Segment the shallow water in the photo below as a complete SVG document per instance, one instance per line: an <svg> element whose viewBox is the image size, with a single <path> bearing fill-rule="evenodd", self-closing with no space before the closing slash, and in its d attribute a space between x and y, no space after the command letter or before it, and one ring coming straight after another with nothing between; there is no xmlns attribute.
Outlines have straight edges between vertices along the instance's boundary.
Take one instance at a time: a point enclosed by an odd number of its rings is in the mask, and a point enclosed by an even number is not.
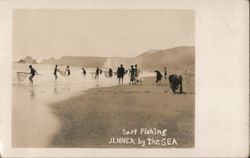
<svg viewBox="0 0 250 158"><path fill-rule="evenodd" d="M23 82L18 82L17 79L16 72L29 72L28 64L13 64L13 68L12 109L13 114L12 121L12 143L13 147L47 147L51 139L54 135L60 128L60 123L56 116L50 111L49 104L63 100L65 100L70 97L81 94L85 90L96 87L103 87L110 86L119 84L118 83L117 79L114 75L112 78L106 78L104 73L100 76L99 80L94 80L92 75L89 73L96 70L92 68L87 68L87 74L84 78L81 73L82 72L80 67L70 67L71 71L71 75L68 77L63 77L58 74L58 80L55 81L53 74L54 65L46 65L34 64L33 66L37 71L39 75L34 77L34 83L35 84L31 85L28 80L28 76ZM151 73L143 73L143 77L150 76L154 75ZM128 83L129 79L127 75L124 80L124 83ZM66 66L59 66L59 69L64 70Z"/></svg>

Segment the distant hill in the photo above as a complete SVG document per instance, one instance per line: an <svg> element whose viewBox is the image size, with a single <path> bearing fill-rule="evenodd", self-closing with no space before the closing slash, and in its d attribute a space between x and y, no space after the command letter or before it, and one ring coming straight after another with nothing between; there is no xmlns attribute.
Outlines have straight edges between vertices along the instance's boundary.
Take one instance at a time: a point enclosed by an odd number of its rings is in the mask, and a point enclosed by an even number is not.
<svg viewBox="0 0 250 158"><path fill-rule="evenodd" d="M64 56L60 58L59 59L51 58L47 60L42 60L41 64L49 64L66 65L76 66L93 67L98 67L96 66L102 67L105 63L107 59L107 57L89 57L73 56Z"/></svg>
<svg viewBox="0 0 250 158"><path fill-rule="evenodd" d="M190 46L181 46L183 47L178 47L170 49L162 50L151 50L144 53L136 57L135 57L141 68L142 69L147 70L151 70L157 69L162 70L164 66L168 68L166 69L169 69L177 71L185 71L185 70L194 72L195 60L195 48Z"/></svg>
<svg viewBox="0 0 250 158"><path fill-rule="evenodd" d="M24 63L33 64L37 64L37 63L36 59L31 58L33 57L28 56L23 59L21 59L17 62L20 63Z"/></svg>
<svg viewBox="0 0 250 158"><path fill-rule="evenodd" d="M57 59L53 57L48 59L46 59L48 60L44 59L39 63L44 64L54 64L57 60Z"/></svg>
<svg viewBox="0 0 250 158"><path fill-rule="evenodd" d="M20 63L24 64L25 63L24 59L21 59L17 62Z"/></svg>
<svg viewBox="0 0 250 158"><path fill-rule="evenodd" d="M120 58L116 57L108 58L104 66L109 67L120 66L118 65L122 64L127 68L131 67L129 66L131 65L138 64L139 68L143 70L147 70L152 71L156 69L161 70L166 66L168 70L177 71L183 71L187 70L189 72L194 72L195 56L195 51L194 47L188 46L180 46L182 47L177 47L169 49L161 50L150 50L141 54L141 55L137 56L133 58Z"/></svg>

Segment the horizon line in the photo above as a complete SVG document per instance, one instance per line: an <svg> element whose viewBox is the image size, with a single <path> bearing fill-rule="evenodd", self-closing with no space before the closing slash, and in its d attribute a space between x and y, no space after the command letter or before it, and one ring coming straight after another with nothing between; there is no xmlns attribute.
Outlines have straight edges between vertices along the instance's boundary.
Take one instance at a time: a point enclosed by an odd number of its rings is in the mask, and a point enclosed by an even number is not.
<svg viewBox="0 0 250 158"><path fill-rule="evenodd" d="M60 59L64 57L83 57L98 58L134 58L143 54L149 51L157 51L168 50L175 49L181 47L196 47L193 45L194 46L190 46L184 45L186 46L178 46L165 49L149 49L145 51L144 51L139 55L131 57L127 57L115 56L110 57L106 56L61 56L57 58L58 57L54 57L44 58L39 62L42 62L44 60L48 60L52 58L56 59L56 60ZM25 58L30 57L35 60L37 60L37 58L35 58L29 55L28 55L24 57L16 60L13 60L13 62L17 62L22 59L24 60Z"/></svg>

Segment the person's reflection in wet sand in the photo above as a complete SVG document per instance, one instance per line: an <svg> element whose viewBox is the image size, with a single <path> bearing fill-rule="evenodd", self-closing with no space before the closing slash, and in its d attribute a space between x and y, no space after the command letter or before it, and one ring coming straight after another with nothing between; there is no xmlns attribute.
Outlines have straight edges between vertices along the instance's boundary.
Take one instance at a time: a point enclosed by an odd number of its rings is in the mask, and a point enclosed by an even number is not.
<svg viewBox="0 0 250 158"><path fill-rule="evenodd" d="M31 91L30 89L30 93L31 99L34 99L35 95L33 88Z"/></svg>
<svg viewBox="0 0 250 158"><path fill-rule="evenodd" d="M97 87L101 86L99 84L99 80L96 80L96 87Z"/></svg>
<svg viewBox="0 0 250 158"><path fill-rule="evenodd" d="M33 99L35 98L35 92L34 91L35 87L31 84L30 86L29 84L30 94L30 98Z"/></svg>
<svg viewBox="0 0 250 158"><path fill-rule="evenodd" d="M32 108L33 110L36 101L35 96L36 96L35 93L34 87L32 86L29 92L30 92L30 97L29 102L30 108Z"/></svg>
<svg viewBox="0 0 250 158"><path fill-rule="evenodd" d="M57 87L54 88L54 93L57 94Z"/></svg>
<svg viewBox="0 0 250 158"><path fill-rule="evenodd" d="M57 81L53 82L55 83L54 86L54 91L55 95L56 95L58 91L57 90Z"/></svg>

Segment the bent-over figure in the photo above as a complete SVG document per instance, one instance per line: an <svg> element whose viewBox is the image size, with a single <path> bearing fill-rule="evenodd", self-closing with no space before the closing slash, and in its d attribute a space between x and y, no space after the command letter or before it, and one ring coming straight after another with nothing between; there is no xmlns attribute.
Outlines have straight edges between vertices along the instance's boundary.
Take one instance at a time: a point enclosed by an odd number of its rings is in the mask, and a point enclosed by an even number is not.
<svg viewBox="0 0 250 158"><path fill-rule="evenodd" d="M169 82L171 90L175 93L177 92L175 91L179 89L179 93L183 93L183 89L182 84L183 79L181 75L177 75L173 74L169 76Z"/></svg>

